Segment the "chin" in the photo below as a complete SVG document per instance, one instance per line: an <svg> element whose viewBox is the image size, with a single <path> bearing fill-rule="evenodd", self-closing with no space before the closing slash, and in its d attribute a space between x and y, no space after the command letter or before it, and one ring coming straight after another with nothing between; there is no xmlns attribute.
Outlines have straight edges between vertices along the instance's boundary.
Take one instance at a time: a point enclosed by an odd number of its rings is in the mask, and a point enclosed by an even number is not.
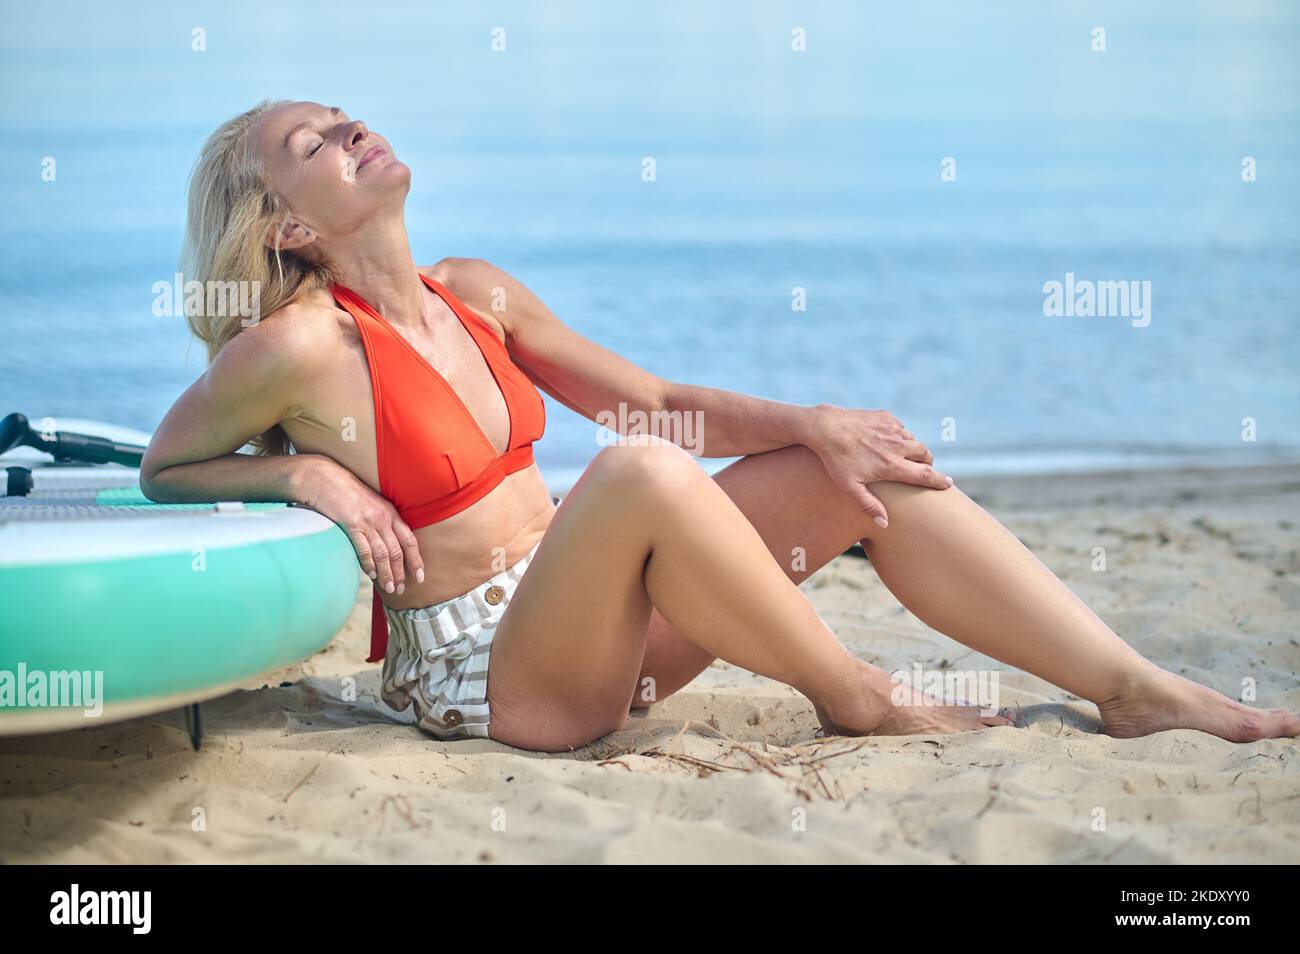
<svg viewBox="0 0 1300 954"><path fill-rule="evenodd" d="M389 183L398 182L409 186L411 175L409 167L396 158L392 158L382 170L378 170L382 175L382 181Z"/></svg>

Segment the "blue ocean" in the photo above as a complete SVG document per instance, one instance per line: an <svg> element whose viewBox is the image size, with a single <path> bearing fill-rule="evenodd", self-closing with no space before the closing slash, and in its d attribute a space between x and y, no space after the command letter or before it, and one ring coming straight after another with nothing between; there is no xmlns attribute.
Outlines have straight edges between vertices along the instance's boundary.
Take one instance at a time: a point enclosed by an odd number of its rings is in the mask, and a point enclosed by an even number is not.
<svg viewBox="0 0 1300 954"><path fill-rule="evenodd" d="M173 278L182 234L186 176L202 142L219 122L269 96L337 104L389 138L414 173L407 220L418 261L481 256L512 272L576 330L663 377L787 401L888 409L904 419L950 473L1070 470L1196 462L1243 464L1300 456L1300 5L1288 3L650 3L74 3L52 0L8 7L0 37L0 108L7 137L0 154L3 253L0 257L0 413L88 417L150 430L205 365L181 318L155 317L153 283ZM548 432L536 455L552 486L567 486L599 449L597 426L548 399ZM1047 315L1045 287L1068 279L1142 290L1140 314Z"/></svg>

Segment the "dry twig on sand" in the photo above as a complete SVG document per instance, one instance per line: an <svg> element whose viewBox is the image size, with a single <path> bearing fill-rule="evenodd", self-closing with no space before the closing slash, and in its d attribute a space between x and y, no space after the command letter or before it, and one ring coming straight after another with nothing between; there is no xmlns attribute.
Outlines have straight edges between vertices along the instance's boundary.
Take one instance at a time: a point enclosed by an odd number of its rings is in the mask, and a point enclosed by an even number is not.
<svg viewBox="0 0 1300 954"><path fill-rule="evenodd" d="M633 747L602 759L597 765L618 765L630 771L630 766L620 760L625 756L640 756L690 768L700 777L708 777L725 772L753 774L760 770L792 785L798 795L808 801L819 799L834 801L844 797L839 785L831 786L818 768L830 760L854 753L871 744L871 739L850 740L840 736L822 737L786 746L769 746L767 739L758 746L738 740L712 725L694 720L686 720L667 743L652 745L646 748ZM691 728L726 745L715 761L676 750ZM734 762L734 755L744 756L749 762Z"/></svg>

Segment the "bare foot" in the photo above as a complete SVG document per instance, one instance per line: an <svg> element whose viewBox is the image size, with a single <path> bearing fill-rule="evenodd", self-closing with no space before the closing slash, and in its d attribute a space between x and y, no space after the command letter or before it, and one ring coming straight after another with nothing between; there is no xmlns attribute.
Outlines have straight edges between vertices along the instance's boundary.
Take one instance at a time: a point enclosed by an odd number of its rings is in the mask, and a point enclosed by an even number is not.
<svg viewBox="0 0 1300 954"><path fill-rule="evenodd" d="M922 734L944 734L977 730L998 726L1014 726L1014 722L1005 714L983 715L980 706L939 705L896 706L891 714L868 734L878 736ZM1004 708L1000 713L1009 713Z"/></svg>
<svg viewBox="0 0 1300 954"><path fill-rule="evenodd" d="M861 736L866 735L882 736L946 734L978 730L999 726L1014 726L1010 709L1001 709L997 715L985 715L979 706L952 703L921 692L915 692L906 686L892 683L886 696L879 685L867 695L860 707L837 718L820 706L815 706L823 733L827 735Z"/></svg>
<svg viewBox="0 0 1300 954"><path fill-rule="evenodd" d="M1117 738L1135 738L1161 731L1180 728L1196 729L1233 742L1247 742L1270 738L1300 737L1300 714L1281 709L1265 710L1252 708L1175 674L1154 667L1130 688L1098 704L1107 735Z"/></svg>

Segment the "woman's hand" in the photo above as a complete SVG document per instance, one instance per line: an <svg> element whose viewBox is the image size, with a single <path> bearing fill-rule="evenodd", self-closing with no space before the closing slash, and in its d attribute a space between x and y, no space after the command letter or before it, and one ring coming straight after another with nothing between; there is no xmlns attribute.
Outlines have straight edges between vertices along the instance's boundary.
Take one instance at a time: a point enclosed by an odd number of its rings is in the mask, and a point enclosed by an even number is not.
<svg viewBox="0 0 1300 954"><path fill-rule="evenodd" d="M834 483L857 501L879 526L886 527L889 519L884 506L866 485L878 481L895 481L941 490L952 485L952 479L932 469L932 454L890 413L877 410L848 409L829 405L818 405L813 433L805 445L817 454Z"/></svg>
<svg viewBox="0 0 1300 954"><path fill-rule="evenodd" d="M388 593L403 593L408 570L417 582L424 582L424 570L415 535L399 516L392 504L345 468L328 458L320 458L321 464L313 468L309 478L302 481L302 489L297 498L303 505L329 518L345 530L354 548L363 571Z"/></svg>

